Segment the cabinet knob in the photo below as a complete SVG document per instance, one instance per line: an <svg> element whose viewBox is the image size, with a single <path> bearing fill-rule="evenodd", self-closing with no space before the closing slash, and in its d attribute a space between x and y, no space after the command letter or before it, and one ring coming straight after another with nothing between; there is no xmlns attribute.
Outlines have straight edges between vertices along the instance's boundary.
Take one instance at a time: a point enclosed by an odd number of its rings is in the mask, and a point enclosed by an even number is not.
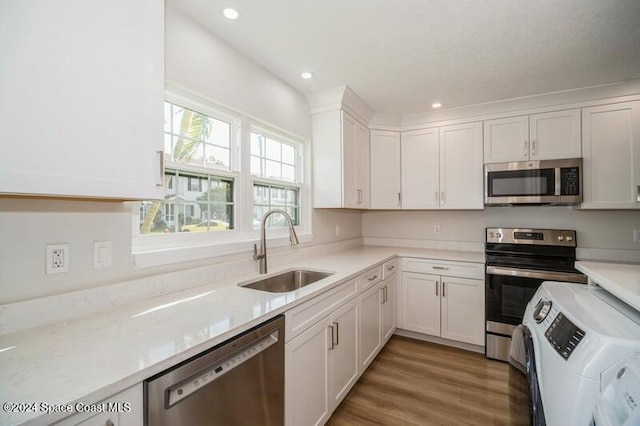
<svg viewBox="0 0 640 426"><path fill-rule="evenodd" d="M115 426L112 420L110 419L109 419L105 422L105 426Z"/></svg>

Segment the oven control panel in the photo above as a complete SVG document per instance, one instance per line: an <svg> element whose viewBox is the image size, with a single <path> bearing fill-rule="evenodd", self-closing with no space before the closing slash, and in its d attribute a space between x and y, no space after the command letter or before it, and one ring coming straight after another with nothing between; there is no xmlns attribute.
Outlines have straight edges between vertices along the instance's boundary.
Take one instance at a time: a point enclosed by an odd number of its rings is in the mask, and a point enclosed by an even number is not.
<svg viewBox="0 0 640 426"><path fill-rule="evenodd" d="M559 312L545 333L546 338L554 348L564 359L568 359L584 337L585 336L585 332L576 326L564 316L562 312Z"/></svg>

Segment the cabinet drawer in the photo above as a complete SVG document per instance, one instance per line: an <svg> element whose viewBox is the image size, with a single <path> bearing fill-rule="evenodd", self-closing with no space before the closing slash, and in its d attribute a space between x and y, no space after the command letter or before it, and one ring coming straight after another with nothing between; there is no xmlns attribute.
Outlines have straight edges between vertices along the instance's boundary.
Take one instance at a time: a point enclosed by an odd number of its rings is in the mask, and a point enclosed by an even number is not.
<svg viewBox="0 0 640 426"><path fill-rule="evenodd" d="M428 259L410 258L402 258L402 268L403 272L407 272L426 273L447 276L469 278L484 279L484 264L465 262L441 261Z"/></svg>
<svg viewBox="0 0 640 426"><path fill-rule="evenodd" d="M285 342L287 342L301 333L334 310L340 305L358 294L357 280L351 280L302 304L290 310L285 313Z"/></svg>
<svg viewBox="0 0 640 426"><path fill-rule="evenodd" d="M395 274L398 268L398 260L399 259L395 258L386 262L382 265L382 279L385 280Z"/></svg>
<svg viewBox="0 0 640 426"><path fill-rule="evenodd" d="M382 280L382 264L368 270L362 274L357 278L358 286L358 291L361 292L366 290L376 284Z"/></svg>

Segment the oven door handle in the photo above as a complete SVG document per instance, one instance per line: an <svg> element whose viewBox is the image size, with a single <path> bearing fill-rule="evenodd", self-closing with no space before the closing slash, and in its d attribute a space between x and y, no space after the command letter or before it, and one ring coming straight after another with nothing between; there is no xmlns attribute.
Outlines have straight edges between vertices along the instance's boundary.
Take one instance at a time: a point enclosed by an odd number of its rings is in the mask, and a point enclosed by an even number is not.
<svg viewBox="0 0 640 426"><path fill-rule="evenodd" d="M494 275L510 276L528 278L548 280L569 282L578 283L587 283L587 278L583 274L578 274L548 271L543 271L524 269L516 269L487 266L487 274Z"/></svg>

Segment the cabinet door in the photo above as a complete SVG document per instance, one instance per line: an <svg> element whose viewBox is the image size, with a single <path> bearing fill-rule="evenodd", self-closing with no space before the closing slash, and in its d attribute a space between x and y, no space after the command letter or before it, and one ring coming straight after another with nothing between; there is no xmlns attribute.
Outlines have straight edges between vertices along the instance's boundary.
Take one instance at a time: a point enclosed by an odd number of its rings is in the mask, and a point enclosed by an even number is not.
<svg viewBox="0 0 640 426"><path fill-rule="evenodd" d="M529 159L529 120L528 116L518 116L484 121L484 163L495 163L504 162L525 161Z"/></svg>
<svg viewBox="0 0 640 426"><path fill-rule="evenodd" d="M395 330L396 326L396 281L397 274L393 274L387 278L382 283L383 288L382 321L382 337L383 345L391 336Z"/></svg>
<svg viewBox="0 0 640 426"><path fill-rule="evenodd" d="M484 334L485 320L484 315L485 305L484 301L485 295L484 281L459 278L441 277L442 285L441 303L442 309L442 322L441 337L453 340L479 345L484 345Z"/></svg>
<svg viewBox="0 0 640 426"><path fill-rule="evenodd" d="M530 160L560 159L567 158L577 158L581 157L581 144L580 109L574 109L572 110L560 111L531 115L530 118Z"/></svg>
<svg viewBox="0 0 640 426"><path fill-rule="evenodd" d="M584 196L583 208L612 209L622 208L631 209L640 208L640 101L635 101L582 109L583 140Z"/></svg>
<svg viewBox="0 0 640 426"><path fill-rule="evenodd" d="M371 190L370 179L370 150L369 131L366 127L359 123L356 125L356 154L355 158L356 180L356 192L357 208L367 209L370 208L370 194Z"/></svg>
<svg viewBox="0 0 640 426"><path fill-rule="evenodd" d="M96 2L73 0L61 2L12 0L3 2L0 8L0 61L3 65L0 81L0 132L4 141L0 158L0 193L97 198L134 199L159 199L163 197L161 161L163 120L164 78L164 2L150 0L134 2L123 0Z"/></svg>
<svg viewBox="0 0 640 426"><path fill-rule="evenodd" d="M54 424L56 426L103 426L107 425L120 426L138 426L143 424L144 416L143 387L141 383L108 398L98 404L110 405L114 410L101 413L81 412L66 418Z"/></svg>
<svg viewBox="0 0 640 426"><path fill-rule="evenodd" d="M373 130L370 134L371 164L371 209L399 209L401 202L401 170L400 147L400 135L398 132Z"/></svg>
<svg viewBox="0 0 640 426"><path fill-rule="evenodd" d="M447 126L440 128L440 208L447 209L480 209L484 208L483 199L483 171L482 148L482 123L477 122L459 125Z"/></svg>
<svg viewBox="0 0 640 426"><path fill-rule="evenodd" d="M439 209L439 133L437 128L416 131L402 132L401 137L402 198L402 209Z"/></svg>
<svg viewBox="0 0 640 426"><path fill-rule="evenodd" d="M370 363L375 357L382 345L381 338L381 309L382 297L381 285L379 284L370 288L360 295L360 359L361 371L364 371Z"/></svg>
<svg viewBox="0 0 640 426"><path fill-rule="evenodd" d="M330 319L327 317L287 343L285 347L285 399L286 425L290 426L305 425L317 425L324 424L329 417L331 412L329 395L330 367L329 357L331 344Z"/></svg>
<svg viewBox="0 0 640 426"><path fill-rule="evenodd" d="M358 299L354 298L331 315L332 336L333 342L332 349L330 354L331 366L331 379L330 384L332 403L332 410L336 408L352 387L356 382L359 377L358 336Z"/></svg>
<svg viewBox="0 0 640 426"><path fill-rule="evenodd" d="M342 178L343 206L349 208L359 208L360 202L362 196L358 187L358 174L357 163L358 159L357 144L357 130L359 123L352 117L343 111L342 116Z"/></svg>
<svg viewBox="0 0 640 426"><path fill-rule="evenodd" d="M402 296L403 300L402 307L402 328L408 330L436 336L440 336L440 298L439 291L440 277L436 275L409 273L402 273Z"/></svg>

